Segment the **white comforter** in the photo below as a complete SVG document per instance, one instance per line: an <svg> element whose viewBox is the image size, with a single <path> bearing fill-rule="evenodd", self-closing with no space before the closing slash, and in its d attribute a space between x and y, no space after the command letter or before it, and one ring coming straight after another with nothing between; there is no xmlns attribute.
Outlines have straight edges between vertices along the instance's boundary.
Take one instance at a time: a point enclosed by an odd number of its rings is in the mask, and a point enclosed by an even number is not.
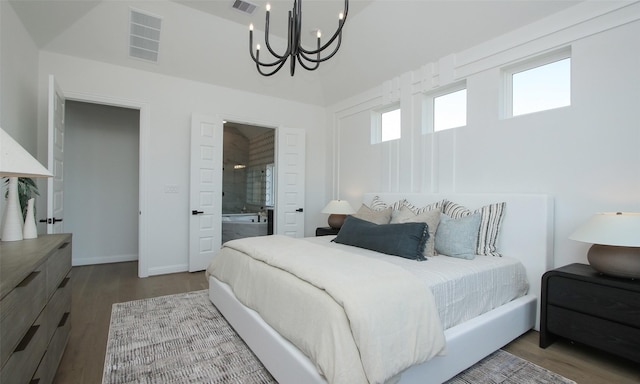
<svg viewBox="0 0 640 384"><path fill-rule="evenodd" d="M329 251L324 247L304 241L283 236L267 236L228 241L210 263L207 273L230 285L238 299L245 305L257 311L267 323L306 354L330 383L383 383L412 365L426 361L442 351L446 342L432 293L417 278L401 268L382 261L374 260L339 250Z"/></svg>

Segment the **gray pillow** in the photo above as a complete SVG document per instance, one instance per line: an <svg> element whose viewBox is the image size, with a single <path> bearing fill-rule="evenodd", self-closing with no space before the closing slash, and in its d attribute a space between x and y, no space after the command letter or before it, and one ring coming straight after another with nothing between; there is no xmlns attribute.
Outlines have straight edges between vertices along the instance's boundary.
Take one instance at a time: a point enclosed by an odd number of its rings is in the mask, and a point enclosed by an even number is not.
<svg viewBox="0 0 640 384"><path fill-rule="evenodd" d="M435 238L435 249L437 253L453 257L461 258L470 260L475 258L477 246L478 236L481 220L481 213L477 213L454 219L444 214L441 215Z"/></svg>
<svg viewBox="0 0 640 384"><path fill-rule="evenodd" d="M427 223L429 236L425 246L424 256L435 256L435 237L437 228L440 220L441 210L437 208L425 211L419 214L414 213L408 206L404 205L398 210L393 210L390 224L414 222L423 222Z"/></svg>
<svg viewBox="0 0 640 384"><path fill-rule="evenodd" d="M427 229L427 224L423 222L417 223L387 224L378 225L352 216L347 216L338 234L333 241L337 243L349 245L367 249L383 253L421 261L426 259L423 254L426 241L429 235Z"/></svg>

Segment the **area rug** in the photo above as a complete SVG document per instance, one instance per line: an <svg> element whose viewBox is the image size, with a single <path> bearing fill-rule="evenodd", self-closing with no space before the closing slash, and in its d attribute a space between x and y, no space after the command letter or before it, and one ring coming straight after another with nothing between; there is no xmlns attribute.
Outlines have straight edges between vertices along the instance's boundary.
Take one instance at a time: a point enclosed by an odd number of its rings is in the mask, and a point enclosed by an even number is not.
<svg viewBox="0 0 640 384"><path fill-rule="evenodd" d="M113 304L103 375L103 384L151 383L244 383L248 384L277 383L209 300L207 290ZM537 383L575 383L570 380L504 351L499 350L449 381L448 384Z"/></svg>

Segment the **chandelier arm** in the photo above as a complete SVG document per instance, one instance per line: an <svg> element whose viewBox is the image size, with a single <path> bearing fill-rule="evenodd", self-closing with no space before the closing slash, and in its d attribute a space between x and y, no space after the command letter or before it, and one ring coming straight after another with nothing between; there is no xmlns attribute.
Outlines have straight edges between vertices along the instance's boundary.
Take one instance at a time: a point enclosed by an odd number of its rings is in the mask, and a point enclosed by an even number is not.
<svg viewBox="0 0 640 384"><path fill-rule="evenodd" d="M273 71L269 72L263 72L260 63L256 62L256 67L258 71L261 75L266 76L266 77L271 76L279 71L282 67L285 64L286 60L281 60L279 64Z"/></svg>
<svg viewBox="0 0 640 384"><path fill-rule="evenodd" d="M272 48L269 41L269 27L270 13L268 10L266 14L265 29L265 44L268 50L272 55L278 59L282 59L286 60L290 53L291 47L290 43L287 44L287 47L285 51L282 55L277 54ZM291 12L289 12L289 18L291 18Z"/></svg>
<svg viewBox="0 0 640 384"><path fill-rule="evenodd" d="M305 48L300 45L299 50L307 54L315 54L325 50L327 48L334 42L336 38L341 38L341 33L347 18L348 10L348 0L345 0L345 2L343 14L343 18L339 20L339 24L337 29L329 40L322 46L315 50L308 50L304 49Z"/></svg>
<svg viewBox="0 0 640 384"><path fill-rule="evenodd" d="M306 69L310 71L316 70L319 66L320 62L320 53L317 53L317 59L313 60L311 60L303 53L305 52L300 51L297 56L297 59L301 66ZM318 48L319 48L321 44L320 37L318 37L317 40L317 44ZM310 66L309 66L303 61L306 60L310 63L312 63L316 65Z"/></svg>
<svg viewBox="0 0 640 384"><path fill-rule="evenodd" d="M332 53L326 57L320 58L320 54L319 51L317 52L318 58L316 59L312 58L308 56L303 52L299 52L299 56L302 56L305 60L309 62L318 63L323 62L330 59L331 58L336 54L340 47L341 43L341 35L339 38L336 46Z"/></svg>

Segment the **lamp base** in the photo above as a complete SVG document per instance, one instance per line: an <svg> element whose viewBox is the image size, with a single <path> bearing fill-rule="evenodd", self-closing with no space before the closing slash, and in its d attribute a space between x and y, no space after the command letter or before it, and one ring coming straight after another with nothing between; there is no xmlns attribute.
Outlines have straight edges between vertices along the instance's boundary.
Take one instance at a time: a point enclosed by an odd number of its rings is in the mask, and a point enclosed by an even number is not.
<svg viewBox="0 0 640 384"><path fill-rule="evenodd" d="M596 270L606 275L624 278L632 278L636 279L640 278L640 247L633 247L613 246L594 244L589 250L587 256L590 265Z"/></svg>
<svg viewBox="0 0 640 384"><path fill-rule="evenodd" d="M336 229L340 229L343 224L345 220L346 216L345 214L330 214L328 218L328 223L331 228Z"/></svg>

